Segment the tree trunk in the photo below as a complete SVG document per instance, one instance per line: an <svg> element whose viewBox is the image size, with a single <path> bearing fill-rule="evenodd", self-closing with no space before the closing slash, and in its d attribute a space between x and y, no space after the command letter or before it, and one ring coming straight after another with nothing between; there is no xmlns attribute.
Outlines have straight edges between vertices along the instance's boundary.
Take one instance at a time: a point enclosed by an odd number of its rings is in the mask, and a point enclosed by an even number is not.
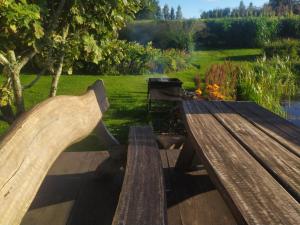
<svg viewBox="0 0 300 225"><path fill-rule="evenodd" d="M54 75L53 75L51 87L49 97L53 97L56 96L59 80L60 79L63 67L64 59L64 55L62 55L59 60L59 63L56 70L55 71Z"/></svg>
<svg viewBox="0 0 300 225"><path fill-rule="evenodd" d="M25 112L25 106L24 102L22 86L20 78L20 71L16 68L11 68L13 69L9 72L11 73L12 85L13 90L15 99L15 104L17 112L17 116Z"/></svg>

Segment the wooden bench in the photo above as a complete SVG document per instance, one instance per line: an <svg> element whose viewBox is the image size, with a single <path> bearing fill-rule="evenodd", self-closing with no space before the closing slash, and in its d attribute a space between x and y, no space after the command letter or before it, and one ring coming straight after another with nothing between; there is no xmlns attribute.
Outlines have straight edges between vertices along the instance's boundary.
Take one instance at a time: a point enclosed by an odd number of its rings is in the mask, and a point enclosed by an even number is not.
<svg viewBox="0 0 300 225"><path fill-rule="evenodd" d="M239 224L298 224L300 220L299 190L300 180L299 139L295 140L291 135L300 135L298 129L284 120L250 103L236 103L193 101L184 101L183 106L184 117L190 140L190 147L183 150L182 154L179 158L178 165L188 165L193 157L193 150L200 157L210 176L234 214ZM271 125L271 120L280 121L277 125ZM266 115L259 120L257 115ZM271 126L281 127L279 131ZM243 107L239 104L249 104Z"/></svg>
<svg viewBox="0 0 300 225"><path fill-rule="evenodd" d="M128 149L126 171L122 189L120 196L118 205L114 219L113 225L167 225L166 202L163 172L159 150L154 136L150 127L131 127L129 135L129 144Z"/></svg>
<svg viewBox="0 0 300 225"><path fill-rule="evenodd" d="M81 96L60 96L49 99L39 104L16 121L0 143L0 225L19 225L28 210L43 181L52 165L64 150L70 145L86 137L94 130L107 145L117 145L118 143L108 131L102 121L103 114L109 106L102 80L98 81L88 89L87 93ZM166 224L164 185L161 166L157 148L150 128L131 128L130 141L125 179L118 209L113 224L145 224L162 225ZM95 166L95 161L90 158L97 154L86 154L90 156L81 162L72 162L83 168L77 172L85 171L90 172ZM76 206L74 211L79 210L81 206ZM83 166L85 160L89 165ZM71 211L68 205L66 211ZM85 221L89 221L88 214ZM71 181L74 176L70 176ZM76 195L75 191L72 195ZM67 215L62 215L67 218Z"/></svg>

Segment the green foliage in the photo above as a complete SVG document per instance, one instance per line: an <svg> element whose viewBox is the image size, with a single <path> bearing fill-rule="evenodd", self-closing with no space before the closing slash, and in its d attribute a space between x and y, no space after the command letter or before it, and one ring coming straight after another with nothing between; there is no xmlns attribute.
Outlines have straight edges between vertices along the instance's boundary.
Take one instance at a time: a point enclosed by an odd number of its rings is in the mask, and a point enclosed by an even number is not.
<svg viewBox="0 0 300 225"><path fill-rule="evenodd" d="M292 38L299 39L300 37L300 17L298 16L294 16L292 17L283 18L280 20L279 29L279 37L282 38Z"/></svg>
<svg viewBox="0 0 300 225"><path fill-rule="evenodd" d="M276 37L278 24L278 20L275 18L228 18L224 19L205 20L205 28L203 31L197 32L197 46L207 46L216 47L220 46L225 47L258 47L272 40Z"/></svg>
<svg viewBox="0 0 300 225"><path fill-rule="evenodd" d="M42 38L44 34L44 30L42 27L41 11L39 6L35 4L31 4L26 1L21 1L5 0L0 6L0 50L5 52L8 50L13 50L17 52L20 52L29 47L34 45L38 39Z"/></svg>
<svg viewBox="0 0 300 225"><path fill-rule="evenodd" d="M281 106L281 101L285 98L289 98L295 94L296 90L296 81L294 73L292 72L292 68L291 63L288 58L282 58L276 57L269 61L268 62L265 58L257 60L257 62L253 64L248 64L241 67L241 69L238 81L238 95L241 100L248 100L253 101L274 112L282 116L285 114Z"/></svg>
<svg viewBox="0 0 300 225"><path fill-rule="evenodd" d="M155 0L141 0L140 3L140 9L136 14L136 19L140 20L155 19L160 19L161 15L160 16L161 10L161 9L159 5L159 1Z"/></svg>
<svg viewBox="0 0 300 225"><path fill-rule="evenodd" d="M174 48L191 51L196 47L200 49L203 47L224 47L228 48L232 47L236 48L240 47L247 48L261 47L272 41L283 38L300 38L300 17L293 16L288 18L274 17L254 17L232 18L197 20L173 21L150 21L136 22L128 24L126 28L122 29L120 33L120 38L124 40L135 41L144 45L149 42L152 42L154 47L163 49Z"/></svg>
<svg viewBox="0 0 300 225"><path fill-rule="evenodd" d="M6 81L6 85L5 83L4 85L0 87L0 103L1 107L4 107L11 104L13 100L13 94L10 89Z"/></svg>
<svg viewBox="0 0 300 225"><path fill-rule="evenodd" d="M165 49L174 48L187 51L192 51L194 48L194 36L195 32L203 29L203 23L199 20L180 20L175 21L157 21L137 22L131 23L127 25L127 27L120 32L120 38L124 40L135 41L139 43L144 45L148 43L148 42L152 42L155 48Z"/></svg>
<svg viewBox="0 0 300 225"><path fill-rule="evenodd" d="M72 74L73 66L78 60L91 62L97 64L102 60L109 50L107 47L111 41L116 40L119 29L123 27L128 19L132 18L138 9L139 4L139 0L118 0L114 1L108 0L101 1L97 0L81 0L77 1L72 1L64 6L59 19L57 22L57 27L44 39L40 42L41 50L40 57L44 59L44 61L58 61L61 55L64 55L65 61L64 70ZM45 6L47 10L51 10L51 5L57 5L59 0L53 1ZM55 11L48 18L51 22L51 16L55 16Z"/></svg>
<svg viewBox="0 0 300 225"><path fill-rule="evenodd" d="M273 42L267 43L263 48L263 50L268 59L276 56L286 57L290 57L288 58L295 60L299 59L300 55L300 42L297 40L287 39L284 39Z"/></svg>
<svg viewBox="0 0 300 225"><path fill-rule="evenodd" d="M78 65L77 72L83 72L91 74L114 74L118 75L123 74L136 74L159 73L165 73L177 71L185 69L189 66L188 60L188 56L185 52L172 49L163 51L158 49L153 48L151 43L149 43L145 46L133 42L119 41L115 41L110 43L104 51L106 53L103 58L98 64L81 62L76 64Z"/></svg>
<svg viewBox="0 0 300 225"><path fill-rule="evenodd" d="M183 15L181 6L179 5L177 8L176 15L176 19L179 20L183 19Z"/></svg>

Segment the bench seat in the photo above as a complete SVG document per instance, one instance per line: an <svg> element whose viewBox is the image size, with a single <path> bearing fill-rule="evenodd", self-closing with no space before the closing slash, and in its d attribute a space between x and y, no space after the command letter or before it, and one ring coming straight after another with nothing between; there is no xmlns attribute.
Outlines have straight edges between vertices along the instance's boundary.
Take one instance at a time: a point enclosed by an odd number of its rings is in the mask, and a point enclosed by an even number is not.
<svg viewBox="0 0 300 225"><path fill-rule="evenodd" d="M166 206L166 200L164 186L164 181L162 165L159 150L152 131L151 127L131 127L130 129L126 171L117 209L114 218L113 225L167 225Z"/></svg>

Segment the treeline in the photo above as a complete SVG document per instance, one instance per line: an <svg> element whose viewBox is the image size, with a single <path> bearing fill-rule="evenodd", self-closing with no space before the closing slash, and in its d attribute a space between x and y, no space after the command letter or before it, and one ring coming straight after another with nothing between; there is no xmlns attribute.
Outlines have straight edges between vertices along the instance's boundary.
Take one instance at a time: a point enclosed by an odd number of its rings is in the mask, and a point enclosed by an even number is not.
<svg viewBox="0 0 300 225"><path fill-rule="evenodd" d="M136 19L139 20L179 20L183 19L183 15L181 6L179 4L176 9L176 11L174 7L171 7L167 4L165 4L163 8L161 8L158 0L142 0L140 4L141 4L141 8L140 9L136 14Z"/></svg>
<svg viewBox="0 0 300 225"><path fill-rule="evenodd" d="M234 47L260 47L269 42L279 39L285 38L300 39L300 16L294 16L292 17L255 17L235 18L213 19L207 20L195 19L175 21L161 21L135 22L127 25L125 28L120 31L119 37L124 40L134 41L144 45L151 41L155 48L165 49L175 48L187 51L191 51L194 49L200 49L203 47L221 48Z"/></svg>
<svg viewBox="0 0 300 225"><path fill-rule="evenodd" d="M269 3L265 4L261 7L253 6L255 5L251 2L247 7L242 0L240 3L238 7L233 9L230 8L216 9L211 10L202 12L201 17L201 18L205 19L212 18L237 17L268 16L280 16L295 15L299 15L300 13L300 1L298 0L270 0Z"/></svg>

